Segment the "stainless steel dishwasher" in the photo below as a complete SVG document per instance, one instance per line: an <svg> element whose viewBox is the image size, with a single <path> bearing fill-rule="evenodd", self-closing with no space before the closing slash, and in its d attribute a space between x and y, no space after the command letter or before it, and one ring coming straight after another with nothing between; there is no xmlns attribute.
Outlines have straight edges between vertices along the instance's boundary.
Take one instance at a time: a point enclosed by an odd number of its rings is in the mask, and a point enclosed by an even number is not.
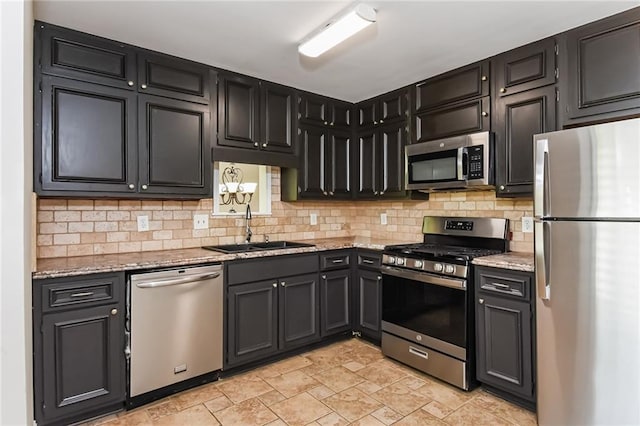
<svg viewBox="0 0 640 426"><path fill-rule="evenodd" d="M223 325L223 274L221 265L213 265L169 270L131 275L129 290L129 316L127 324L130 335L130 361L129 365L130 379L130 398L217 370L222 369Z"/></svg>

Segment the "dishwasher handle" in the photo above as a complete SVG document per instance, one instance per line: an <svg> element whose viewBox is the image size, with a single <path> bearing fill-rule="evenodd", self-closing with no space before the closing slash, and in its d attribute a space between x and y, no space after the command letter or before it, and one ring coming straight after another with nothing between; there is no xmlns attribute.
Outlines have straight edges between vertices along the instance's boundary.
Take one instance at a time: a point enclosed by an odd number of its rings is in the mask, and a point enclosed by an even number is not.
<svg viewBox="0 0 640 426"><path fill-rule="evenodd" d="M135 285L139 288L154 288L170 286L179 285L210 279L218 278L222 274L219 272L215 272L213 273L208 273L196 275L188 276L180 278L167 280L139 282Z"/></svg>

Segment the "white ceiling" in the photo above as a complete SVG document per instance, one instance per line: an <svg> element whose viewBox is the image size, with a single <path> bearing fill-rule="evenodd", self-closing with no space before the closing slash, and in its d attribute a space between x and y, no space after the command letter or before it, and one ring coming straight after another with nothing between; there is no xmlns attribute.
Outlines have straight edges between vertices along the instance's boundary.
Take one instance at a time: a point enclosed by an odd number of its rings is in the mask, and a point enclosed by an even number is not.
<svg viewBox="0 0 640 426"><path fill-rule="evenodd" d="M108 1L79 0L70 1L46 0L34 3L36 19L64 26L295 87L353 102L360 101L440 73L639 5L640 1L386 1L375 0L365 1L377 9L377 23L319 58L314 59L302 57L297 52L298 42L352 2L348 1Z"/></svg>

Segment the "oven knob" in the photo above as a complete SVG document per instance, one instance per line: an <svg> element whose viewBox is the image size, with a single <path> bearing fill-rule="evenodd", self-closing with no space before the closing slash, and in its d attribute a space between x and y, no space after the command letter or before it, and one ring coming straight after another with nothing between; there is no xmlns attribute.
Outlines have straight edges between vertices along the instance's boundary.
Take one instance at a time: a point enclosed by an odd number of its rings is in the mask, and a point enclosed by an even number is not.
<svg viewBox="0 0 640 426"><path fill-rule="evenodd" d="M423 261L419 260L416 260L414 263L415 268L422 268L423 266Z"/></svg>
<svg viewBox="0 0 640 426"><path fill-rule="evenodd" d="M396 262L396 258L394 257L389 257L388 259L388 263L393 264L397 263Z"/></svg>
<svg viewBox="0 0 640 426"><path fill-rule="evenodd" d="M454 267L453 265L445 265L445 273L449 273L450 274L454 273L455 268Z"/></svg>
<svg viewBox="0 0 640 426"><path fill-rule="evenodd" d="M436 263L433 265L434 271L439 272L443 271L443 265L439 263Z"/></svg>
<svg viewBox="0 0 640 426"><path fill-rule="evenodd" d="M404 265L405 263L404 259L402 258L397 258L396 263L398 265Z"/></svg>

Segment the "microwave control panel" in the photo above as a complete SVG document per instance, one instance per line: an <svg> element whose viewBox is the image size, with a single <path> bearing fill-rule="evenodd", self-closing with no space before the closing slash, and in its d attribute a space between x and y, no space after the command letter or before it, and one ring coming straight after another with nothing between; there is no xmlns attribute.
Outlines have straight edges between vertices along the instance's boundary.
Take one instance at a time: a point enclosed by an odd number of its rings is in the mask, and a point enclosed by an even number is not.
<svg viewBox="0 0 640 426"><path fill-rule="evenodd" d="M472 146L468 148L468 162L469 166L468 175L468 179L482 179L484 176L483 164L483 160L484 154L482 144L477 146Z"/></svg>

